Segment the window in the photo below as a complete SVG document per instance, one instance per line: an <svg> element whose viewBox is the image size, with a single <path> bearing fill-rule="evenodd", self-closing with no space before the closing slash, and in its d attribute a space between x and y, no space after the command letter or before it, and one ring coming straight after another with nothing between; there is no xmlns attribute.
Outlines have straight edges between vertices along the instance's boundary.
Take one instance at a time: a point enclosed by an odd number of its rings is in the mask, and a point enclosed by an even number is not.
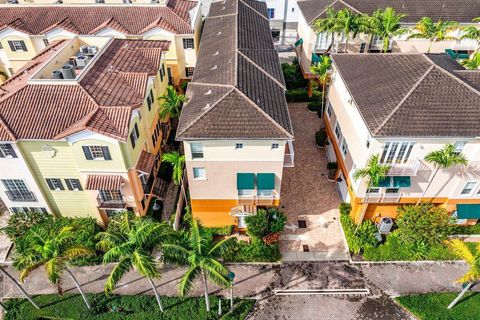
<svg viewBox="0 0 480 320"><path fill-rule="evenodd" d="M460 194L465 196L470 195L472 194L478 183L476 182L467 182L462 190Z"/></svg>
<svg viewBox="0 0 480 320"><path fill-rule="evenodd" d="M24 51L24 52L28 51L26 47L25 42L21 40L11 40L13 41L8 41L9 46L12 52L20 51Z"/></svg>
<svg viewBox="0 0 480 320"><path fill-rule="evenodd" d="M192 77L194 72L194 67L186 67L185 69L186 77Z"/></svg>
<svg viewBox="0 0 480 320"><path fill-rule="evenodd" d="M195 167L194 166L193 171L194 180L205 180L206 178L206 173L205 168L199 167Z"/></svg>
<svg viewBox="0 0 480 320"><path fill-rule="evenodd" d="M250 189L239 189L238 192L238 196L253 196L253 194L254 190Z"/></svg>
<svg viewBox="0 0 480 320"><path fill-rule="evenodd" d="M279 144L277 143L273 143L271 148L274 149L278 149L279 148Z"/></svg>
<svg viewBox="0 0 480 320"><path fill-rule="evenodd" d="M267 10L267 14L269 19L274 19L275 15L275 9L273 8L268 8Z"/></svg>
<svg viewBox="0 0 480 320"><path fill-rule="evenodd" d="M456 143L455 141L454 147L454 151L457 155L461 153L462 152L464 147L466 143L466 141L457 141Z"/></svg>
<svg viewBox="0 0 480 320"><path fill-rule="evenodd" d="M149 112L151 109L152 105L154 101L153 94L153 90L150 90L149 95L147 97L147 105Z"/></svg>
<svg viewBox="0 0 480 320"><path fill-rule="evenodd" d="M67 178L69 179L64 179L66 185L69 190L78 191L82 191L82 188L79 179Z"/></svg>
<svg viewBox="0 0 480 320"><path fill-rule="evenodd" d="M50 190L56 190L54 191L64 190L64 187L62 182L61 179L55 178L47 178L45 179L47 183Z"/></svg>
<svg viewBox="0 0 480 320"><path fill-rule="evenodd" d="M360 51L358 52L363 53L365 52L366 44L367 43L361 43L360 50Z"/></svg>
<svg viewBox="0 0 480 320"><path fill-rule="evenodd" d="M326 112L329 118L331 118L332 114L332 108L330 103L327 99L327 105Z"/></svg>
<svg viewBox="0 0 480 320"><path fill-rule="evenodd" d="M103 203L104 202L123 202L123 199L122 194L120 190L99 190L99 196Z"/></svg>
<svg viewBox="0 0 480 320"><path fill-rule="evenodd" d="M135 123L131 133L130 134L130 139L132 146L133 149L135 149L136 143L139 137L139 131L137 123Z"/></svg>
<svg viewBox="0 0 480 320"><path fill-rule="evenodd" d="M381 159L381 163L398 163L396 164L406 163L408 160L412 150L415 143L413 142L386 142L382 154Z"/></svg>
<svg viewBox="0 0 480 320"><path fill-rule="evenodd" d="M204 157L203 150L203 145L200 143L192 143L190 144L191 148L191 153L192 159L200 159Z"/></svg>
<svg viewBox="0 0 480 320"><path fill-rule="evenodd" d="M49 46L49 40L48 39L44 39L42 40L45 47Z"/></svg>
<svg viewBox="0 0 480 320"><path fill-rule="evenodd" d="M13 148L10 144L0 144L0 158L17 158L17 156Z"/></svg>
<svg viewBox="0 0 480 320"><path fill-rule="evenodd" d="M236 151L238 149L243 149L243 143L236 143L235 147Z"/></svg>
<svg viewBox="0 0 480 320"><path fill-rule="evenodd" d="M343 157L345 158L348 152L348 146L344 137L342 140L341 146L340 146Z"/></svg>
<svg viewBox="0 0 480 320"><path fill-rule="evenodd" d="M105 146L82 146L85 156L87 160L112 160L111 156L109 152L109 148Z"/></svg>
<svg viewBox="0 0 480 320"><path fill-rule="evenodd" d="M380 192L380 188L369 188L368 190L367 188L367 193L374 194L378 194Z"/></svg>
<svg viewBox="0 0 480 320"><path fill-rule="evenodd" d="M341 137L341 130L339 126L338 121L335 126L334 132L335 130L335 136L336 136L338 141L340 141Z"/></svg>
<svg viewBox="0 0 480 320"><path fill-rule="evenodd" d="M11 212L16 213L21 213L36 212L40 212L47 213L47 212L46 208L42 207L11 207L10 210Z"/></svg>
<svg viewBox="0 0 480 320"><path fill-rule="evenodd" d="M184 38L183 41L183 48L186 49L194 49L194 39L192 38Z"/></svg>
<svg viewBox="0 0 480 320"><path fill-rule="evenodd" d="M6 190L6 194L11 201L36 201L36 198L33 192L30 191L24 181L20 179L1 179L2 182Z"/></svg>
<svg viewBox="0 0 480 320"><path fill-rule="evenodd" d="M273 190L269 189L264 189L266 190L258 190L257 193L258 196L273 196Z"/></svg>

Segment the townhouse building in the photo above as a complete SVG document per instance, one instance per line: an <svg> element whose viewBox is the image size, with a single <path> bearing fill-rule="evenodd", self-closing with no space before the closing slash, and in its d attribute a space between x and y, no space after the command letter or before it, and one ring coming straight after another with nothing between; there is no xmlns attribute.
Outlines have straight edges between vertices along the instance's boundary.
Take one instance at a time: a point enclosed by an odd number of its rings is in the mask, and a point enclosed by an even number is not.
<svg viewBox="0 0 480 320"><path fill-rule="evenodd" d="M196 1L178 0L169 0L162 4L150 5L60 5L6 5L0 6L0 71L10 76L52 42L56 40L69 39L81 35L109 36L122 39L163 40L172 42L167 53L167 74L170 82L176 84L182 80L191 78L195 66L197 49L199 42L202 19L199 5Z"/></svg>
<svg viewBox="0 0 480 320"><path fill-rule="evenodd" d="M192 213L208 227L234 225L240 229L246 227L245 217L256 213L259 207L279 206L281 198L281 183L284 166L293 166L293 132L284 92L285 85L277 53L274 49L269 23L266 4L252 0L226 0L221 2L213 2L204 25L197 66L186 93L188 99L182 110L176 137L183 142L186 160L186 172L188 179Z"/></svg>
<svg viewBox="0 0 480 320"><path fill-rule="evenodd" d="M480 157L480 133L478 125L480 117L480 71L466 70L457 62L445 54L392 54L375 55L355 54L332 54L333 72L324 119L329 139L327 154L330 161L336 161L339 165L338 184L344 201L350 202L353 208L352 213L358 222L363 218L378 221L382 217L395 217L398 206L416 203L425 191L423 200L442 206L459 217L459 223L473 223L480 218L480 178L478 169ZM446 144L454 144L456 152L462 152L468 160L468 166L440 169L433 179L434 165L425 161L425 156L432 151L439 150ZM353 177L355 170L364 168L372 155L379 155L381 163L392 166L387 176L379 185L367 190L367 179L356 181Z"/></svg>
<svg viewBox="0 0 480 320"><path fill-rule="evenodd" d="M162 144L170 131L169 119L158 119L159 102L157 98L165 92L167 85L167 53L171 43L167 41L149 40L117 39L110 37L78 36L71 39L55 41L0 87L0 197L11 212L38 210L64 216L92 216L107 223L108 216L119 210L129 209L139 215L145 214L157 189L158 180L155 173L158 168ZM71 59L76 56L76 65Z"/></svg>
<svg viewBox="0 0 480 320"><path fill-rule="evenodd" d="M348 49L346 45L346 36L338 33L334 38L332 47L332 34L316 33L312 27L317 19L326 17L327 8L331 7L335 10L347 9L356 14L365 14L372 15L378 8L383 10L391 6L397 13L406 15L401 21L402 27L413 31L418 21L425 17L430 17L433 21L444 20L450 20L458 22L460 26L468 26L475 25L471 20L480 16L480 7L477 0L454 1L450 0L426 0L422 1L412 0L374 0L370 1L362 0L329 0L325 1L309 0L300 0L298 4L300 11L298 26L298 38L296 44L297 56L306 78L312 78L310 71L311 64L317 62L321 54L325 53L329 48L331 52L367 53L372 52L378 53L382 51L383 39L362 34L357 35L354 40L350 35ZM405 34L393 38L389 45L389 52L401 53L426 53L431 43L426 39L407 39L409 34ZM457 54L461 57L466 57L477 48L478 42L469 39L457 40L451 40L433 43L429 52L436 53L442 53L448 49L453 54ZM452 32L452 36L459 38L460 30Z"/></svg>

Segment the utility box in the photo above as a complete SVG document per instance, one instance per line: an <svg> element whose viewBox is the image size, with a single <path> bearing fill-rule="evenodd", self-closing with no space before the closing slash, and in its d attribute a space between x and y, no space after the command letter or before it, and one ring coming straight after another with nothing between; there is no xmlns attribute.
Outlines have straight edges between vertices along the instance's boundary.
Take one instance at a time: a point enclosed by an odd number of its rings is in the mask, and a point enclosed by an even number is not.
<svg viewBox="0 0 480 320"><path fill-rule="evenodd" d="M393 226L393 219L389 217L383 217L378 225L378 230L380 234L386 234L390 233Z"/></svg>

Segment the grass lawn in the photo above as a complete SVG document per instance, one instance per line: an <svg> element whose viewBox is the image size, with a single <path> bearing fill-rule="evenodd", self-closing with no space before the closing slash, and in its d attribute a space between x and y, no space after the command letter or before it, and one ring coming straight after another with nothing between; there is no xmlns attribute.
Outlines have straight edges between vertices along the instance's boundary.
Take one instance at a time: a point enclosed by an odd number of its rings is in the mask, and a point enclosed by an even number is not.
<svg viewBox="0 0 480 320"><path fill-rule="evenodd" d="M107 297L102 294L89 294L88 298L92 306L92 310L87 310L80 295L66 294L62 296L56 295L41 295L33 298L42 308L38 311L25 299L11 299L4 301L8 309L4 320L59 319L65 320L72 319L113 320L119 319L134 320L144 319L179 320L208 320L219 319L224 320L243 319L247 316L254 304L255 300L243 300L237 299L235 307L232 313L228 313L230 305L229 300L223 299L222 303L223 317L217 314L218 310L219 298L210 296L211 311L207 314L205 306L205 301L203 297L187 298L161 297L165 312L161 313L154 297L145 295L129 296L114 295Z"/></svg>
<svg viewBox="0 0 480 320"><path fill-rule="evenodd" d="M476 320L480 319L480 293L474 292L467 292L456 306L449 310L446 308L450 303L458 294L454 292L452 293L438 293L415 295L404 296L396 298L396 301L415 315L423 320Z"/></svg>

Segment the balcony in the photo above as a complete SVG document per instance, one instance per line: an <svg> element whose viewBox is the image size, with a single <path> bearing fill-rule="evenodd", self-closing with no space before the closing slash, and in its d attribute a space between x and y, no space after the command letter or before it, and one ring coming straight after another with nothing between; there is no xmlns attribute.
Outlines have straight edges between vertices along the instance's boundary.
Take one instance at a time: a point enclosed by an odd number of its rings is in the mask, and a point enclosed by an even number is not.
<svg viewBox="0 0 480 320"><path fill-rule="evenodd" d="M292 141L288 141L288 142L285 147L284 162L284 167L294 167L294 152L293 145Z"/></svg>
<svg viewBox="0 0 480 320"><path fill-rule="evenodd" d="M416 176L418 172L422 165L421 161L417 159L413 160L410 160L405 163L390 163L391 168L388 174L390 176Z"/></svg>
<svg viewBox="0 0 480 320"><path fill-rule="evenodd" d="M38 200L37 199L34 193L30 191L7 191L5 192L9 200L13 202L35 202Z"/></svg>
<svg viewBox="0 0 480 320"><path fill-rule="evenodd" d="M365 202L370 203L398 203L402 197L402 193L400 192L379 192L377 193L369 193L367 198L366 196L365 201Z"/></svg>
<svg viewBox="0 0 480 320"><path fill-rule="evenodd" d="M103 198L103 197L99 195L97 198L98 207L101 208L113 208L111 209L125 208L126 204L125 205L125 201L122 196L122 198L115 199L111 198Z"/></svg>

